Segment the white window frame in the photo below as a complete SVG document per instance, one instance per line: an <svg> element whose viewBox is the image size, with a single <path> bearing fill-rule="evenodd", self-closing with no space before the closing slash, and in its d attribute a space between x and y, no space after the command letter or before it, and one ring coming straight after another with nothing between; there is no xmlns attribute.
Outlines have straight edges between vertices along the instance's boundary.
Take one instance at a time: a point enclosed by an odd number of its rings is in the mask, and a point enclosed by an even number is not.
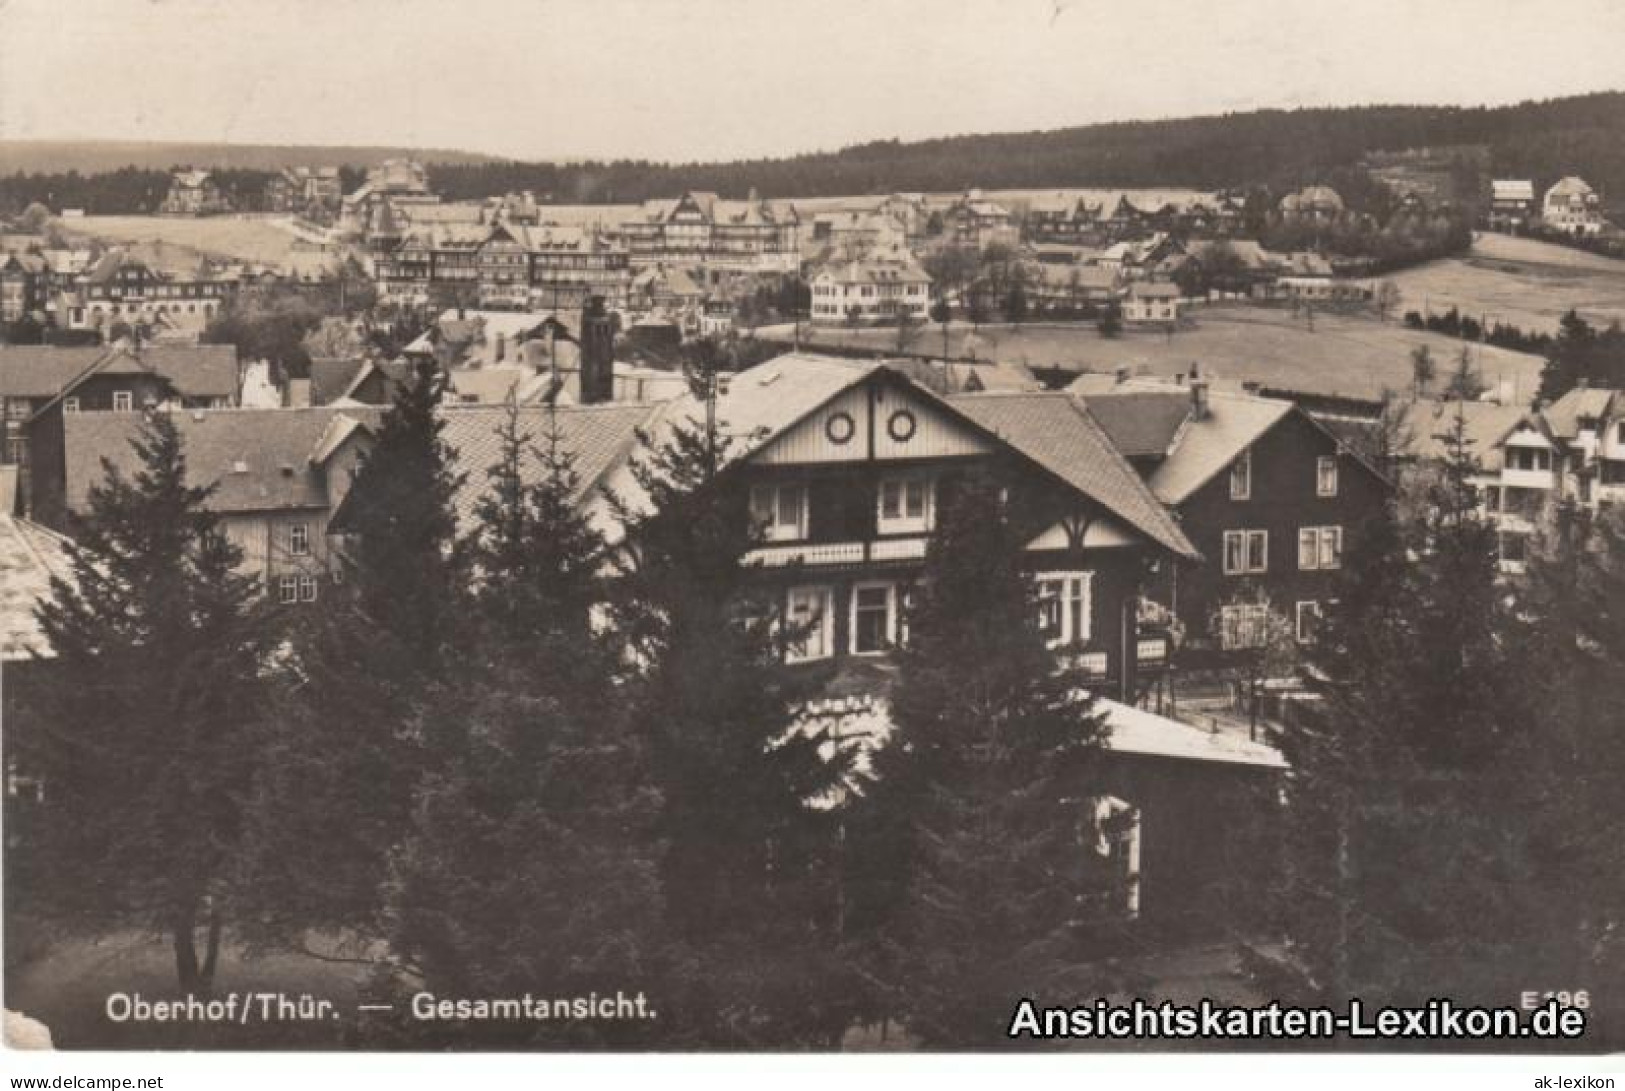
<svg viewBox="0 0 1625 1091"><path fill-rule="evenodd" d="M113 409L117 412L128 412L133 410L133 392L120 390L113 393Z"/></svg>
<svg viewBox="0 0 1625 1091"><path fill-rule="evenodd" d="M1053 648L1075 644L1087 644L1092 634L1092 571L1065 571L1061 572L1042 572L1035 575L1040 613L1040 631L1045 633L1047 646ZM1052 606L1058 612L1053 630L1043 621Z"/></svg>
<svg viewBox="0 0 1625 1091"><path fill-rule="evenodd" d="M1310 643L1314 636L1312 627L1318 624L1323 616L1321 604L1318 600L1303 600L1295 603L1295 633L1298 643ZM1306 630L1306 620L1310 621L1310 630Z"/></svg>
<svg viewBox="0 0 1625 1091"><path fill-rule="evenodd" d="M898 611L897 606L897 585L889 581L864 581L852 585L849 612L849 652L855 656L870 656L887 654L895 647L897 640ZM886 591L886 615L885 634L886 646L878 649L859 650L859 600L861 591L881 589Z"/></svg>
<svg viewBox="0 0 1625 1091"><path fill-rule="evenodd" d="M1317 459L1316 476L1316 488L1317 496L1327 498L1338 496L1339 485L1339 464L1336 456L1322 456Z"/></svg>
<svg viewBox="0 0 1625 1091"><path fill-rule="evenodd" d="M1220 641L1222 649L1228 651L1251 649L1262 646L1264 633L1268 622L1268 605L1261 603L1237 603L1220 606ZM1257 638L1249 641L1244 636L1253 636Z"/></svg>
<svg viewBox="0 0 1625 1091"><path fill-rule="evenodd" d="M80 410L80 400L78 396L69 396L64 399L63 404L63 413L78 413Z"/></svg>
<svg viewBox="0 0 1625 1091"><path fill-rule="evenodd" d="M1224 531L1223 538L1222 564L1225 575L1239 575L1262 574L1268 572L1268 530L1237 529ZM1239 550L1239 562L1232 563L1231 549L1234 542ZM1258 561L1256 565L1252 561L1254 543L1258 544Z"/></svg>
<svg viewBox="0 0 1625 1091"><path fill-rule="evenodd" d="M935 482L932 478L916 475L895 475L882 478L877 486L876 497L877 531L882 534L918 534L931 532L934 520L935 498ZM920 511L918 515L909 515L910 492L916 489L920 491ZM897 491L897 515L887 515L888 489L894 487Z"/></svg>
<svg viewBox="0 0 1625 1091"><path fill-rule="evenodd" d="M281 575L278 579L277 591L279 603L283 605L295 604L298 600L298 577L292 573Z"/></svg>
<svg viewBox="0 0 1625 1091"><path fill-rule="evenodd" d="M291 556L308 556L310 552L310 526L305 521L288 525L288 551Z"/></svg>
<svg viewBox="0 0 1625 1091"><path fill-rule="evenodd" d="M1250 449L1241 454L1231 465L1229 477L1229 495L1232 500L1249 500L1251 496L1252 470L1252 453Z"/></svg>
<svg viewBox="0 0 1625 1091"><path fill-rule="evenodd" d="M1298 539L1298 562L1300 571L1328 571L1340 569L1342 557L1342 528L1338 526L1300 528Z"/></svg>
<svg viewBox="0 0 1625 1091"><path fill-rule="evenodd" d="M803 482L780 482L752 485L750 499L752 519L762 528L765 540L772 542L802 541L807 535L809 501L807 485ZM796 519L792 522L785 522L782 518L786 498L794 498Z"/></svg>
<svg viewBox="0 0 1625 1091"><path fill-rule="evenodd" d="M803 585L789 588L786 594L785 618L787 625L799 628L806 626L802 639L793 643L787 643L785 657L788 663L801 663L826 659L834 655L834 588L829 585Z"/></svg>
<svg viewBox="0 0 1625 1091"><path fill-rule="evenodd" d="M314 574L304 573L297 576L297 587L298 601L305 603L315 602L317 597L317 581Z"/></svg>

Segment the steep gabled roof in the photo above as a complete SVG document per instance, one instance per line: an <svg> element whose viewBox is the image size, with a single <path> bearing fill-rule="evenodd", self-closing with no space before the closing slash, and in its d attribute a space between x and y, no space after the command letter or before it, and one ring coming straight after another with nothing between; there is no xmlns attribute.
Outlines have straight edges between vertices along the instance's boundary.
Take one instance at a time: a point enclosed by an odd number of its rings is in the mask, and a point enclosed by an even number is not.
<svg viewBox="0 0 1625 1091"><path fill-rule="evenodd" d="M1165 458L1151 473L1148 484L1155 495L1164 505L1177 506L1225 469L1275 425L1296 410L1292 402L1209 389L1207 416L1199 421L1189 416L1190 394L1173 389L1155 394L1178 399L1187 410L1182 424L1176 427ZM1171 400L1165 405L1148 402L1119 402L1146 390L1142 386L1139 391L1096 394L1083 399L1090 413L1098 419L1115 415L1123 418L1113 423L1144 447L1155 443L1173 420L1176 411Z"/></svg>
<svg viewBox="0 0 1625 1091"><path fill-rule="evenodd" d="M210 510L225 513L237 512L320 509L328 505L325 480L315 460L318 453L331 454L324 447L334 417L341 416L374 425L383 411L364 407L297 409L242 409L173 411L169 416L184 442L189 484L216 487L206 503ZM142 414L90 412L64 415L65 485L69 510L84 511L91 488L102 481L104 458L128 477L139 469L139 457L131 445L143 422Z"/></svg>
<svg viewBox="0 0 1625 1091"><path fill-rule="evenodd" d="M1543 415L1553 434L1566 440L1572 440L1578 437L1579 423L1583 418L1599 423L1608 417L1618 392L1608 388L1592 387L1575 387L1542 411Z"/></svg>
<svg viewBox="0 0 1625 1091"><path fill-rule="evenodd" d="M577 502L582 501L597 490L611 470L624 465L636 444L638 429L647 425L657 412L653 405L633 403L610 403L586 406L523 406L519 408L519 434L533 444L541 444L556 421L562 449L571 454L577 479ZM508 422L508 408L500 406L452 406L442 411L444 441L455 454L455 469L465 476L453 500L460 533L466 533L475 523L477 506L490 487L489 469L502 459L502 439L498 431ZM540 464L529 458L522 464L521 477L528 482L539 479Z"/></svg>
<svg viewBox="0 0 1625 1091"><path fill-rule="evenodd" d="M1502 445L1506 438L1532 416L1526 408L1475 401L1442 401L1419 399L1406 406L1401 419L1401 429L1411 454L1426 459L1446 458L1449 453L1447 437L1453 435L1459 417L1469 453L1484 470L1495 471L1501 469L1503 457Z"/></svg>
<svg viewBox="0 0 1625 1091"><path fill-rule="evenodd" d="M1127 458L1164 457L1172 449L1176 437L1189 416L1191 402L1188 395L1179 391L1121 390L1083 398L1085 407L1120 452Z"/></svg>
<svg viewBox="0 0 1625 1091"><path fill-rule="evenodd" d="M1195 558L1199 553L1097 424L1072 397L1061 391L984 393L951 397L949 403L1049 472L1098 503L1146 537L1179 555Z"/></svg>

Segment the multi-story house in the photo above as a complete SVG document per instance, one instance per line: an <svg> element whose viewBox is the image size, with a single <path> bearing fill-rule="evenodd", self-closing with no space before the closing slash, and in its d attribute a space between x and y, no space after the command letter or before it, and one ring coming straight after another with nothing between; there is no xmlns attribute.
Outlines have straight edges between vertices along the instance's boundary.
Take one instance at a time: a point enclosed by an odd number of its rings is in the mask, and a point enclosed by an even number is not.
<svg viewBox="0 0 1625 1091"><path fill-rule="evenodd" d="M902 221L889 214L868 210L836 210L816 214L812 219L810 236L807 241L813 253L826 253L838 260L853 260L881 252L896 252L905 249L908 241L907 229Z"/></svg>
<svg viewBox="0 0 1625 1091"><path fill-rule="evenodd" d="M23 346L0 347L0 401L4 417L4 447L0 451L0 462L17 467L20 506L48 525L62 526L62 512L52 507L53 483L61 481L63 456L63 419L81 412L105 411L130 412L158 405L194 408L225 407L236 403L241 385L234 346L136 346L123 342L107 347L69 348Z"/></svg>
<svg viewBox="0 0 1625 1091"><path fill-rule="evenodd" d="M1013 245L1019 240L1019 233L1009 210L1002 205L989 199L978 189L970 189L944 211L943 218L945 228L955 242L981 249L993 244Z"/></svg>
<svg viewBox="0 0 1625 1091"><path fill-rule="evenodd" d="M1324 221L1334 219L1343 213L1345 206L1341 196L1331 187L1323 185L1311 185L1283 197L1279 203L1279 212L1285 219Z"/></svg>
<svg viewBox="0 0 1625 1091"><path fill-rule="evenodd" d="M833 264L820 271L811 281L811 320L816 323L894 323L905 319L923 321L929 318L931 278L906 250L893 257L874 257Z"/></svg>
<svg viewBox="0 0 1625 1091"><path fill-rule="evenodd" d="M298 167L285 169L271 178L266 184L264 201L266 211L297 214L323 220L337 212L343 198L341 177L337 167Z"/></svg>
<svg viewBox="0 0 1625 1091"><path fill-rule="evenodd" d="M446 223L406 229L393 245L385 246L374 260L374 271L384 292L392 297L427 302L434 287L461 289L480 307L522 310L578 309L589 297L600 296L616 309L627 306L632 277L628 252L589 229L556 225L525 226L506 221L494 224Z"/></svg>
<svg viewBox="0 0 1625 1091"><path fill-rule="evenodd" d="M1541 413L1521 406L1471 401L1440 401L1420 399L1406 406L1400 431L1407 444L1407 456L1420 464L1435 463L1455 457L1458 441L1474 464L1471 482L1478 493L1482 511L1497 525L1502 571L1512 575L1524 571L1532 538L1564 493L1568 467L1562 443L1552 433Z"/></svg>
<svg viewBox="0 0 1625 1091"><path fill-rule="evenodd" d="M645 202L638 213L618 225L612 233L627 248L634 269L661 264L679 264L741 272L796 272L799 267L799 218L793 208L777 209L757 197L754 189L745 201L724 200L712 192L688 191L677 199Z"/></svg>
<svg viewBox="0 0 1625 1091"><path fill-rule="evenodd" d="M204 505L220 517L225 533L243 552L241 571L258 577L273 600L290 605L316 602L336 562L327 531L330 516L346 494L382 410L352 406L347 408L172 410L169 414L185 445L189 485L214 487ZM66 417L64 432L66 458L58 503L67 514L85 514L91 489L104 479L104 460L128 476L138 471L138 457L131 445L143 423L141 413L80 412Z"/></svg>
<svg viewBox="0 0 1625 1091"><path fill-rule="evenodd" d="M1490 204L1487 216L1487 225L1491 230L1512 233L1523 233L1536 219L1536 202L1533 182L1527 179L1498 179L1491 182Z"/></svg>
<svg viewBox="0 0 1625 1091"><path fill-rule="evenodd" d="M386 161L370 170L366 181L354 191L341 198L338 229L347 236L358 237L364 235L373 220L375 205L386 200L398 209L410 209L418 206L438 204L441 198L430 189L426 167L412 160L394 159Z"/></svg>
<svg viewBox="0 0 1625 1091"><path fill-rule="evenodd" d="M36 311L44 310L47 293L48 271L45 258L37 253L12 251L0 256L0 321L13 322Z"/></svg>
<svg viewBox="0 0 1625 1091"><path fill-rule="evenodd" d="M169 188L158 210L160 214L198 216L215 214L229 211L229 204L208 172L201 170L176 171L172 176Z"/></svg>
<svg viewBox="0 0 1625 1091"><path fill-rule="evenodd" d="M1259 638L1267 608L1284 617L1307 640L1341 566L1346 537L1382 508L1389 485L1379 472L1291 401L1211 390L1209 380L1197 373L1184 385L1135 378L1081 399L1118 449L1140 471L1155 496L1173 512L1181 528L1204 557L1202 565L1164 565L1148 592L1179 622L1197 662L1208 654L1244 649Z"/></svg>
<svg viewBox="0 0 1625 1091"><path fill-rule="evenodd" d="M1029 203L1022 221L1023 236L1029 241L1037 243L1082 244L1093 242L1099 238L1099 222L1103 213L1102 204L1089 202L1081 196L1075 198L1059 195L1051 197L1035 197Z"/></svg>
<svg viewBox="0 0 1625 1091"><path fill-rule="evenodd" d="M1595 388L1583 383L1541 411L1550 435L1565 447L1567 455L1566 482L1571 497L1594 509L1600 506L1625 503L1625 392L1604 388Z"/></svg>
<svg viewBox="0 0 1625 1091"><path fill-rule="evenodd" d="M1054 649L1091 675L1110 729L1103 796L1080 796L1080 823L1106 818L1100 844L1079 851L1103 852L1123 868L1126 916L1174 918L1200 903L1199 891L1225 872L1227 816L1241 795L1285 767L1278 752L1243 739L1194 729L1128 704L1166 653L1166 642L1138 631L1138 590L1152 567L1195 556L1184 536L1078 402L1061 392L937 396L885 365L789 354L732 377L710 410L730 440L727 464L713 487L732 492L741 517L755 520L762 538L742 562L766 607L795 626L781 651L787 663L819 680L821 695L804 706L794 726L828 730L861 750L859 777L870 753L890 738L889 699L896 649L909 640L908 607L939 512L968 473L988 473L1005 486L1012 517L1026 535L1037 595L1037 623ZM662 406L600 405L519 411L522 433L554 428L577 459L580 504L616 545L626 545L605 493L634 506L647 502L629 468L643 436L659 445L678 423L704 420L708 405L688 394ZM466 475L455 505L465 526L485 485L477 471L496 459L505 412L489 409L447 410L444 437Z"/></svg>
<svg viewBox="0 0 1625 1091"><path fill-rule="evenodd" d="M1134 324L1175 323L1179 320L1182 302L1180 288L1174 283L1135 281L1129 287L1121 303L1123 321Z"/></svg>
<svg viewBox="0 0 1625 1091"><path fill-rule="evenodd" d="M76 277L72 288L57 299L57 321L68 329L106 329L121 321L131 325L156 322L160 316L173 316L199 328L224 308L235 295L240 280L236 274L194 254L159 244L109 250Z"/></svg>
<svg viewBox="0 0 1625 1091"><path fill-rule="evenodd" d="M1542 208L1542 223L1549 229L1570 235L1590 237L1600 234L1605 224L1599 196L1585 181L1575 176L1568 176L1555 183L1545 191Z"/></svg>

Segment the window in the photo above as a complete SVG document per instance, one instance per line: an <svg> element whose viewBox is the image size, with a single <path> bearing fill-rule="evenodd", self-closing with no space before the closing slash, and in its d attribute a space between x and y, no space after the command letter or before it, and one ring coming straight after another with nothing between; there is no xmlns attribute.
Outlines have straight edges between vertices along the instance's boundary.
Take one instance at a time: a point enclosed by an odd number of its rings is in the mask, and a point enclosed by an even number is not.
<svg viewBox="0 0 1625 1091"><path fill-rule="evenodd" d="M1049 647L1087 643L1090 637L1090 616L1092 572L1044 573L1037 578L1039 628Z"/></svg>
<svg viewBox="0 0 1625 1091"><path fill-rule="evenodd" d="M1551 451L1544 448L1536 448L1509 446L1505 448L1505 464L1508 469L1522 471L1548 471L1552 468Z"/></svg>
<svg viewBox="0 0 1625 1091"><path fill-rule="evenodd" d="M789 663L803 662L826 658L833 654L833 590L827 586L792 587L787 594L786 618L795 638L787 647L786 658Z"/></svg>
<svg viewBox="0 0 1625 1091"><path fill-rule="evenodd" d="M63 408L63 413L76 413L80 411L80 399L76 396L71 396L64 399Z"/></svg>
<svg viewBox="0 0 1625 1091"><path fill-rule="evenodd" d="M925 478L900 478L884 478L880 484L878 499L878 529L880 533L922 533L931 530L934 502L932 481Z"/></svg>
<svg viewBox="0 0 1625 1091"><path fill-rule="evenodd" d="M1245 500L1250 498L1251 490L1251 450L1241 455L1231 466L1229 488L1231 500Z"/></svg>
<svg viewBox="0 0 1625 1091"><path fill-rule="evenodd" d="M317 596L317 582L314 575L305 574L299 576L297 581L298 591L298 600L305 603L314 602Z"/></svg>
<svg viewBox="0 0 1625 1091"><path fill-rule="evenodd" d="M290 574L281 576L278 581L278 601L282 604L291 604L297 602L299 593L298 578L294 575Z"/></svg>
<svg viewBox="0 0 1625 1091"><path fill-rule="evenodd" d="M896 596L894 584L886 583L857 584L853 591L851 618L851 649L854 654L865 655L882 653L890 649L896 638Z"/></svg>
<svg viewBox="0 0 1625 1091"><path fill-rule="evenodd" d="M289 526L288 533L288 545L290 554L296 556L307 556L310 551L309 526L307 523L296 523Z"/></svg>
<svg viewBox="0 0 1625 1091"><path fill-rule="evenodd" d="M1220 640L1223 650L1237 650L1260 647L1264 644L1268 618L1268 607L1263 604L1239 604L1222 606L1220 612Z"/></svg>
<svg viewBox="0 0 1625 1091"><path fill-rule="evenodd" d="M133 407L133 394L129 391L115 391L113 397L113 407L115 411L124 412L130 411Z"/></svg>
<svg viewBox="0 0 1625 1091"><path fill-rule="evenodd" d="M1296 637L1299 642L1306 643L1314 639L1322 615L1319 601L1298 601L1296 605Z"/></svg>
<svg viewBox="0 0 1625 1091"><path fill-rule="evenodd" d="M1337 569L1341 567L1341 527L1308 527L1300 529L1298 542L1299 568L1304 571Z"/></svg>
<svg viewBox="0 0 1625 1091"><path fill-rule="evenodd" d="M764 529L767 541L791 541L805 538L807 530L807 491L804 485L797 483L755 485L751 491L751 507L753 520Z"/></svg>
<svg viewBox="0 0 1625 1091"><path fill-rule="evenodd" d="M1268 541L1268 532L1261 530L1234 530L1224 532L1223 566L1226 575L1235 575L1263 573L1267 571Z"/></svg>
<svg viewBox="0 0 1625 1091"><path fill-rule="evenodd" d="M1338 462L1336 456L1323 456L1317 459L1316 484L1317 495L1321 497L1336 497L1338 490Z"/></svg>

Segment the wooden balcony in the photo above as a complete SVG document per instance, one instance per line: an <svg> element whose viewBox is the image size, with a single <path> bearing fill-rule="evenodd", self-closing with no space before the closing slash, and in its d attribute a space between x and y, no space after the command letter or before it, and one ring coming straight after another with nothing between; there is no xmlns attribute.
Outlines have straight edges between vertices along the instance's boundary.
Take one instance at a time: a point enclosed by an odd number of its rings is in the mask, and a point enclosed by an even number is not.
<svg viewBox="0 0 1625 1091"><path fill-rule="evenodd" d="M925 557L928 538L922 537L877 540L868 542L804 543L790 543L762 547L748 552L742 560L743 564L759 567L784 567L795 564L810 566L858 565L869 563L919 560Z"/></svg>

